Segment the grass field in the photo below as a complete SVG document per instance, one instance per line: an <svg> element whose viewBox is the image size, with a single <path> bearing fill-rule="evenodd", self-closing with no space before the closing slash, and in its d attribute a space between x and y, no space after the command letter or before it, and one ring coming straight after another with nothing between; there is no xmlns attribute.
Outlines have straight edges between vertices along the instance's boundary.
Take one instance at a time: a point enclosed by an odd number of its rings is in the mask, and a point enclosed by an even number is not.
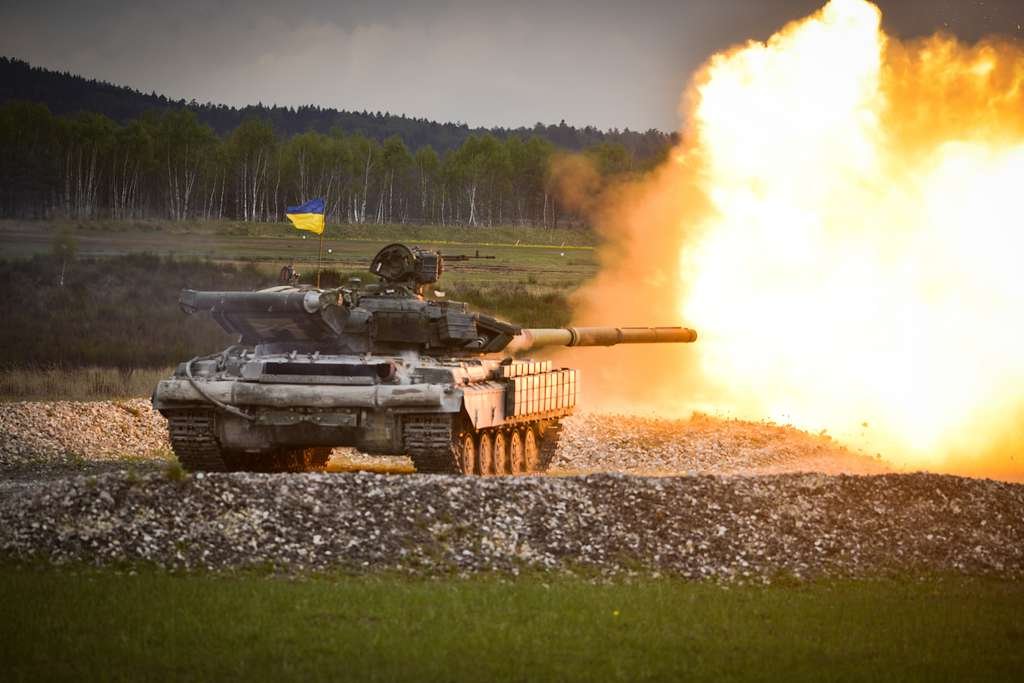
<svg viewBox="0 0 1024 683"><path fill-rule="evenodd" d="M508 227L478 228L434 226L331 226L327 229L325 241L325 267L346 271L365 271L378 248L397 240L439 249L446 254L488 254L496 258L448 263L449 274L441 284L510 282L555 290L573 288L597 271L592 232ZM22 259L49 253L54 235L61 229L70 229L77 243L80 257L104 257L133 253L263 264L269 275L291 260L301 272L312 273L317 259L317 237L282 224L250 224L230 222L108 221L74 222L52 221L0 221L0 259Z"/></svg>
<svg viewBox="0 0 1024 683"><path fill-rule="evenodd" d="M0 311L7 324L0 333L0 400L40 399L55 395L94 399L137 394L144 381L130 377L130 368L159 368L227 346L232 340L203 316L187 317L176 306L181 288L247 290L276 284L278 269L293 261L306 282L312 282L316 267L317 237L282 224L145 221L0 221L0 275L7 297ZM449 262L436 289L450 300L466 302L476 310L528 327L566 326L571 317L568 295L598 270L592 232L508 227L482 228L427 226L329 226L322 283L324 287L341 285L353 275L372 282L368 267L373 255L386 243L405 241L443 250L446 255L479 254L495 258ZM65 264L50 254L55 234L70 229L77 247L76 257ZM76 369L87 365L117 369L108 373L75 371L69 393L62 390L58 370L41 374L38 368Z"/></svg>
<svg viewBox="0 0 1024 683"><path fill-rule="evenodd" d="M64 287L59 284L61 263L51 256L37 256L30 259L0 261L0 283L6 296L0 303L0 316L6 324L0 327L0 396L22 397L59 382L57 376L33 377L38 368L62 368L99 367L114 368L129 380L132 369L169 367L187 359L219 350L236 341L206 315L188 316L179 309L178 298L182 288L213 290L250 290L274 284L275 278L251 264L160 257L149 254L126 254L101 258L80 258L66 267ZM473 308L525 326L548 327L568 325L571 313L565 291L509 279L482 284L453 278L443 287L449 301L467 301ZM345 273L333 270L325 271L324 286L344 283ZM118 391L131 383L110 382L93 374L89 386L99 383ZM110 396L110 389L89 394L94 398ZM6 370L26 370L3 375ZM72 377L79 386L81 377Z"/></svg>
<svg viewBox="0 0 1024 683"><path fill-rule="evenodd" d="M326 234L328 238L401 240L413 238L435 242L512 244L581 247L597 245L597 236L587 228L551 228L506 225L484 226L392 224L328 224ZM223 220L219 221L148 219L122 220L103 219L81 220L56 218L51 220L30 220L8 219L0 220L0 232L68 229L85 233L128 233L147 234L162 233L182 235L254 236L273 237L280 236L282 231L295 232L287 222L264 223Z"/></svg>
<svg viewBox="0 0 1024 683"><path fill-rule="evenodd" d="M662 579L602 585L562 578L412 580L392 577L287 580L261 577L172 576L148 570L128 577L107 571L0 567L0 604L5 605L0 645L7 680L281 680L810 680L1019 680L1024 670L1024 585L971 579L840 582L764 587L724 587Z"/></svg>

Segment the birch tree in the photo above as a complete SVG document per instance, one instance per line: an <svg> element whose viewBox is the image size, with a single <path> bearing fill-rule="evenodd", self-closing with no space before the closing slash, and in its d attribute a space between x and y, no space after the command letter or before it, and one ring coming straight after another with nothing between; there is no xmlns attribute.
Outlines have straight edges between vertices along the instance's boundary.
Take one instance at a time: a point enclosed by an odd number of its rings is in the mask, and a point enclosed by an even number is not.
<svg viewBox="0 0 1024 683"><path fill-rule="evenodd" d="M144 176L154 169L154 141L150 131L138 121L134 121L115 132L109 183L110 213L113 218L131 218L140 216L143 210L142 203Z"/></svg>
<svg viewBox="0 0 1024 683"><path fill-rule="evenodd" d="M235 167L238 209L240 219L247 222L259 220L266 217L267 189L270 168L274 158L276 140L273 131L268 123L255 119L249 119L234 130L229 139L229 145Z"/></svg>
<svg viewBox="0 0 1024 683"><path fill-rule="evenodd" d="M400 193L404 174L411 166L413 160L404 142L396 136L392 136L384 141L381 151L381 171L382 179L379 196L378 223L394 223L395 191L396 176L399 180Z"/></svg>
<svg viewBox="0 0 1024 683"><path fill-rule="evenodd" d="M419 218L420 222L433 222L434 218L434 204L436 196L435 186L437 185L440 166L440 159L432 147L426 146L418 149L414 157L420 206Z"/></svg>
<svg viewBox="0 0 1024 683"><path fill-rule="evenodd" d="M170 218L174 220L184 220L190 216L194 193L205 156L209 153L215 142L214 134L208 126L200 124L193 113L187 110L167 111L158 117L156 126L157 154L163 178L167 210Z"/></svg>
<svg viewBox="0 0 1024 683"><path fill-rule="evenodd" d="M105 116L91 113L81 113L66 121L63 129L64 133L63 174L64 206L66 215L82 218L92 218L97 215L99 204L98 200L103 172L113 145L115 124Z"/></svg>

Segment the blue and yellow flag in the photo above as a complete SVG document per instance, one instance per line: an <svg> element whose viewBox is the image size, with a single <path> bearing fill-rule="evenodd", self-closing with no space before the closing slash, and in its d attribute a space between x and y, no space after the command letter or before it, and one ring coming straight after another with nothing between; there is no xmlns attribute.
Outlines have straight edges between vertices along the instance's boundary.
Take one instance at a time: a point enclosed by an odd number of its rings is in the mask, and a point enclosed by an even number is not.
<svg viewBox="0 0 1024 683"><path fill-rule="evenodd" d="M318 234L322 234L325 227L325 201L321 198L315 198L295 207L287 207L286 216L294 225L297 229L309 231Z"/></svg>

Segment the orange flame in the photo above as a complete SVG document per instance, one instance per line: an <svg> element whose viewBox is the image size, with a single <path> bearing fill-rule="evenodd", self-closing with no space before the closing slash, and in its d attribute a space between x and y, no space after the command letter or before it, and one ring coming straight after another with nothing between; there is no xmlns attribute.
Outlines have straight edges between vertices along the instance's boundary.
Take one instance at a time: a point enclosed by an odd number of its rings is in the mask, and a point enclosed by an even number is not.
<svg viewBox="0 0 1024 683"><path fill-rule="evenodd" d="M903 44L880 31L881 11L865 0L833 0L815 15L787 26L765 43L754 42L711 58L695 80L684 104L689 124L670 161L652 177L607 197L599 223L611 240L600 276L579 295L579 321L610 323L628 309L645 323L664 323L672 310L702 333L697 345L661 355L638 349L620 351L616 360L588 368L588 396L612 395L670 414L697 409L749 418L766 418L830 433L857 446L879 452L898 466L1024 479L1024 187L1024 52L1019 45L989 41L968 47L945 35Z"/></svg>

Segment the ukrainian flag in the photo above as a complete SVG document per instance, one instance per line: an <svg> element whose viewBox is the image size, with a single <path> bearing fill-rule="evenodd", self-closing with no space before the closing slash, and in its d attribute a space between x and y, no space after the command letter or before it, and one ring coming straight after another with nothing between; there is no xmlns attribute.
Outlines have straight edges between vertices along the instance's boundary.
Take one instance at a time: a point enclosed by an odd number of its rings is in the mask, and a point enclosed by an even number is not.
<svg viewBox="0 0 1024 683"><path fill-rule="evenodd" d="M295 207L287 207L286 216L294 225L297 229L309 231L318 234L322 234L325 227L325 201L321 198L315 198Z"/></svg>

